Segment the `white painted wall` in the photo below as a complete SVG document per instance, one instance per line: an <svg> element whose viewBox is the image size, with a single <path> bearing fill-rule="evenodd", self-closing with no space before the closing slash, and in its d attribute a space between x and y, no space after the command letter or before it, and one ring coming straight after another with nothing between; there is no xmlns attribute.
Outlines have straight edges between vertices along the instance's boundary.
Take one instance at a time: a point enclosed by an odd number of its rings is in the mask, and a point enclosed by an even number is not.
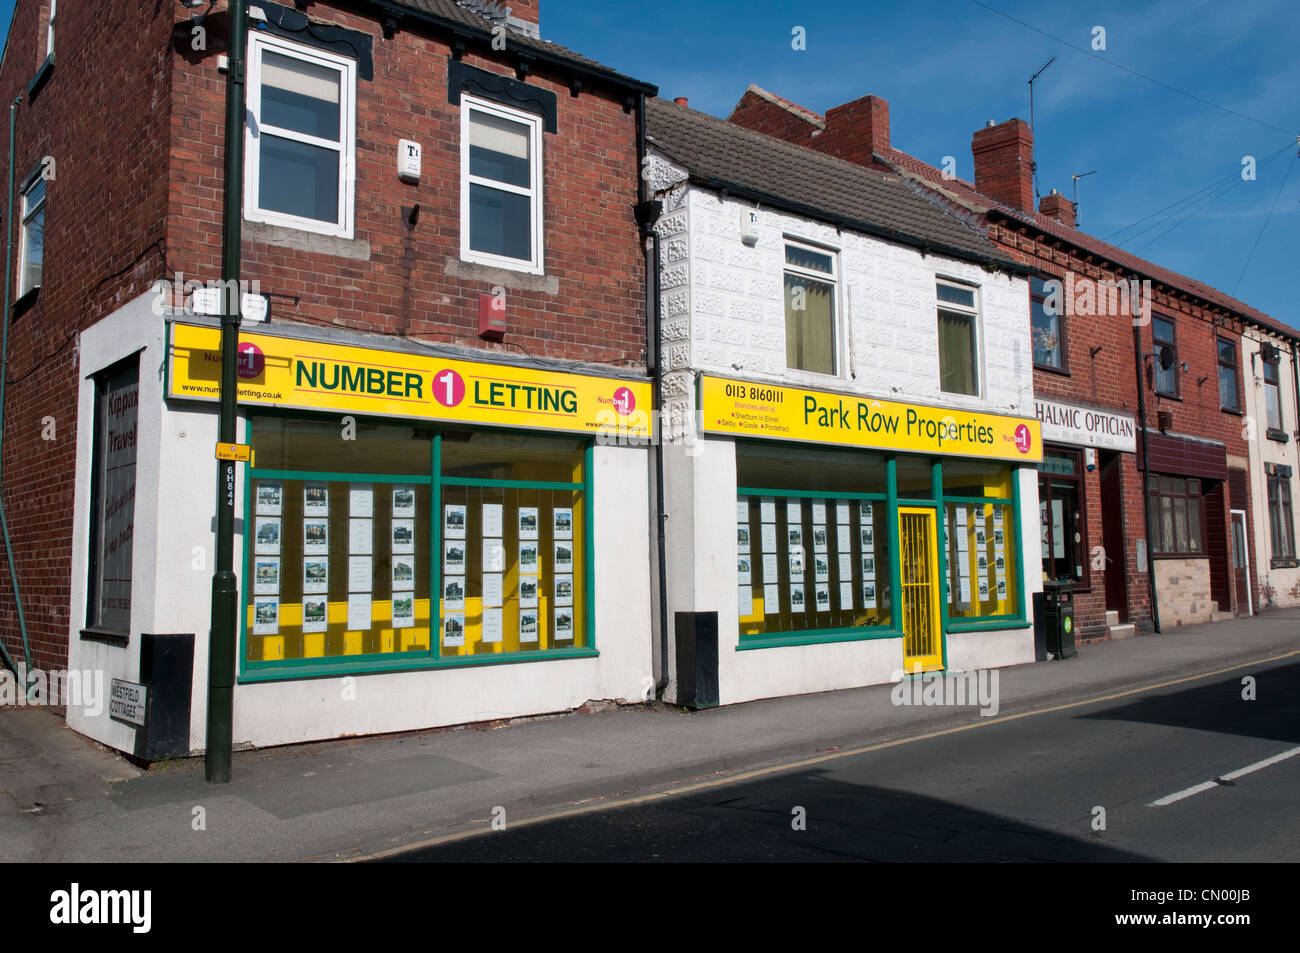
<svg viewBox="0 0 1300 953"><path fill-rule="evenodd" d="M589 556L596 588L595 637L599 658L495 664L408 672L355 676L355 700L343 701L341 676L235 685L234 742L258 747L352 735L406 730L573 709L590 699L640 700L653 683L650 579L648 451L643 447L595 446L593 454L594 553ZM131 643L126 649L80 640L78 633L85 616L93 399L92 383L82 383L78 409L78 452L69 667L103 669L105 687L113 677L139 680L139 633L195 633L195 657L190 743L195 752L205 747L210 600L215 534L217 405L163 399L164 320L151 311L152 296L146 294L82 334L83 378L142 347L131 629ZM69 707L68 724L98 741L126 751L134 748L135 728L110 720L106 710L96 719ZM244 467L237 467L236 575L243 576ZM240 420L241 440L246 434L246 420Z"/></svg>
<svg viewBox="0 0 1300 953"><path fill-rule="evenodd" d="M1300 512L1300 444L1295 435L1300 428L1300 416L1297 412L1294 369L1291 360L1291 344L1280 337L1253 328L1241 338L1245 423L1247 428L1252 509L1247 523L1256 562L1251 574L1256 612L1266 604L1262 591L1264 584L1271 586L1273 604L1277 606L1300 606L1300 568L1271 568L1272 553L1265 464L1274 463L1292 466L1293 475L1290 481L1293 516ZM1283 426L1289 438L1286 444L1267 438L1267 410L1262 361L1259 354L1264 339L1281 349L1282 357L1278 367L1279 391ZM1292 533L1300 532L1300 527L1293 525Z"/></svg>
<svg viewBox="0 0 1300 953"><path fill-rule="evenodd" d="M848 232L769 209L759 209L759 242L752 248L741 242L741 214L754 206L688 185L685 170L654 153L650 181L665 203L657 228L661 238L661 336L665 365L664 394L667 406L666 486L669 612L718 612L720 701L725 703L889 682L903 669L902 639L882 639L739 651L735 533L736 465L734 441L697 433L694 383L698 372L976 411L1034 416L1027 280ZM785 359L783 282L785 238L821 245L838 252L839 374L832 376L789 370ZM936 279L943 276L979 286L982 393L978 396L950 395L939 391ZM1029 628L965 634L948 638L950 669L967 669L1033 661L1033 631ZM1032 593L1041 589L1039 548L1036 475L1031 469L1019 473L1025 573L1020 586L1032 622ZM677 699L674 672L666 697Z"/></svg>

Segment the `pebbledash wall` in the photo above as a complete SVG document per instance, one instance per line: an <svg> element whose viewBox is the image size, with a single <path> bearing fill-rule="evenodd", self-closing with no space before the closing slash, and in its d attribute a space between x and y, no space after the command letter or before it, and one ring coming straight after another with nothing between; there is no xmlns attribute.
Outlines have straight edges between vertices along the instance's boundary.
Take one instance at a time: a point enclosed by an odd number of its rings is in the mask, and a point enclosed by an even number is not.
<svg viewBox="0 0 1300 953"><path fill-rule="evenodd" d="M872 457L870 440L852 448L825 448L788 441L753 441L705 433L699 390L720 378L915 405L941 415L980 412L1025 419L1037 438L1029 341L1028 288L1025 277L919 251L768 208L758 209L758 242L750 248L741 240L739 222L754 206L687 182L687 172L653 149L652 186L665 202L661 220L661 310L664 372L669 614L717 611L720 704L896 681L904 667L903 638L839 633L837 637L760 648L761 638L745 643L738 600L738 472L748 453L789 452L798 457L777 467L793 480L816 469L817 453L831 453L852 478L854 453ZM1006 496L1019 502L1013 517L1008 505L1007 527L1022 527L1013 580L1020 618L966 631L944 631L941 667L957 671L1034 661L1032 597L1041 587L1035 462L1042 454L1036 445L1030 462L989 461L1007 466ZM789 370L786 363L783 278L786 238L819 245L837 256L837 351L843 358L836 376ZM935 286L941 277L978 287L982 397L958 395L940 391ZM968 463L967 457L897 455L922 467L935 460ZM669 698L681 688L671 652ZM813 492L804 499L805 510L821 495Z"/></svg>
<svg viewBox="0 0 1300 953"><path fill-rule="evenodd" d="M261 746L569 710L592 698L642 698L651 672L649 560L647 547L627 542L646 538L649 490L645 447L597 439L591 441L584 525L590 522L592 551L585 554L591 611L582 648L548 657L439 657L439 626L433 622L433 651L423 658L384 667L373 661L347 668L348 655L297 660L325 666L319 671L250 665L252 627L241 630L234 704L234 743ZM142 295L82 334L79 420L91 421L95 406L94 373L132 356L139 359L136 495L130 619L130 633L196 633L190 717L190 750L204 749L209 639L205 625L195 632L196 619L206 623L215 539L212 506L213 447L217 439L217 408L211 403L167 398L168 321L157 315L157 295ZM106 680L140 681L140 654L103 641L76 637L70 639L70 668L104 670ZM237 467L235 552L241 612L250 616L251 527L257 525L245 465ZM69 726L114 748L137 750L136 726L69 706ZM79 526L91 524L91 476L94 426L79 427L74 516ZM392 340L354 335L321 338L320 333L298 328L304 346L315 340L394 349ZM88 579L91 557L87 537L80 534L73 541L72 578ZM72 618L86 618L87 588L73 586ZM419 349L419 356L465 361L467 354ZM239 440L250 441L250 412L240 407ZM416 560L423 570L428 551L417 548ZM196 319L180 314L170 324L191 324ZM501 373L520 375L518 366L500 365ZM527 431L511 430L514 442L522 444ZM331 631L341 629L331 604ZM298 573L286 556L286 577ZM401 351L389 350L389 359L401 360ZM543 627L543 642L556 646ZM337 430L337 413L327 421Z"/></svg>

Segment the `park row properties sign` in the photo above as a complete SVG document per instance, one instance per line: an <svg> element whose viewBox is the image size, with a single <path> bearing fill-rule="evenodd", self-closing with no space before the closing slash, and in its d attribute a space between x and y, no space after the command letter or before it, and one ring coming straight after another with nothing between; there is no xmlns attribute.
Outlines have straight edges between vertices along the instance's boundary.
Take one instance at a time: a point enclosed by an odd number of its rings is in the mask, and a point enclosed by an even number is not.
<svg viewBox="0 0 1300 953"><path fill-rule="evenodd" d="M1035 413L1042 426L1042 439L1047 442L1070 444L1129 452L1136 452L1136 426L1134 417L1054 400L1035 399Z"/></svg>

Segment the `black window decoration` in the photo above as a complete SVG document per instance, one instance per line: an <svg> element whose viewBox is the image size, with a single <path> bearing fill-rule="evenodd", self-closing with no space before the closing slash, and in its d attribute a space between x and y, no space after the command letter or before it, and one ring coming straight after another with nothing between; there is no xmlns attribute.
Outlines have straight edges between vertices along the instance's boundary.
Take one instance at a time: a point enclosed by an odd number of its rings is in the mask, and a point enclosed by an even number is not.
<svg viewBox="0 0 1300 953"><path fill-rule="evenodd" d="M448 58L448 102L459 105L462 91L505 105L533 112L543 117L545 132L557 133L557 102L555 94L539 87L471 66L459 60Z"/></svg>

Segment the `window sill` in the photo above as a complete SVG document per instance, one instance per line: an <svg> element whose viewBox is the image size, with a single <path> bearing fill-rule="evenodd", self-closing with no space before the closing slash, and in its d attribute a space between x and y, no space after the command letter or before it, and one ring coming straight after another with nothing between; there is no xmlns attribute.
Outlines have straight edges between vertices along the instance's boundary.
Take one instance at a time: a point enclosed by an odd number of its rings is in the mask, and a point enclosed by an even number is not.
<svg viewBox="0 0 1300 953"><path fill-rule="evenodd" d="M743 651L770 648L799 646L852 641L864 641L888 638L903 638L903 633L887 626L874 626L843 629L811 630L748 636L741 636L735 651Z"/></svg>
<svg viewBox="0 0 1300 953"><path fill-rule="evenodd" d="M1239 417L1244 417L1244 412L1241 410L1228 407L1221 407L1221 411L1224 413Z"/></svg>
<svg viewBox="0 0 1300 953"><path fill-rule="evenodd" d="M396 658L388 657L381 660L367 660L350 657L298 659L288 661L243 663L237 680L240 684L333 677L343 674L360 675L374 675L404 672L581 658L598 658L600 653L595 648L575 647L540 651L443 658L431 657L423 652Z"/></svg>
<svg viewBox="0 0 1300 953"><path fill-rule="evenodd" d="M84 641L92 641L120 647L125 647L129 644L130 638L128 634L97 627L88 627L80 631L80 638Z"/></svg>
<svg viewBox="0 0 1300 953"><path fill-rule="evenodd" d="M1151 554L1151 558L1156 560L1177 559L1210 559L1208 552L1187 552L1185 553L1155 553Z"/></svg>
<svg viewBox="0 0 1300 953"><path fill-rule="evenodd" d="M1049 365L1044 365L1035 363L1032 370L1041 371L1068 378L1072 377L1071 372L1066 368L1059 368Z"/></svg>
<svg viewBox="0 0 1300 953"><path fill-rule="evenodd" d="M1270 428L1266 430L1266 436L1269 440L1285 444L1289 442L1289 437L1286 432Z"/></svg>
<svg viewBox="0 0 1300 953"><path fill-rule="evenodd" d="M558 295L559 285L557 275L530 274L516 270L492 265L487 265L464 260L458 257L447 256L444 272L447 276L472 281L481 281L491 285L500 285L508 290L516 290L540 292L553 297Z"/></svg>
<svg viewBox="0 0 1300 953"><path fill-rule="evenodd" d="M262 222L245 218L243 222L243 239L247 241L361 261L369 261L371 257L370 243L364 239L338 237L300 228Z"/></svg>
<svg viewBox="0 0 1300 953"><path fill-rule="evenodd" d="M1283 569L1300 567L1300 561L1293 557L1283 557L1279 558L1271 558L1270 565L1270 569Z"/></svg>
<svg viewBox="0 0 1300 953"><path fill-rule="evenodd" d="M46 58L28 84L27 89L29 102L35 98L51 76L55 65L55 58L52 52Z"/></svg>
<svg viewBox="0 0 1300 953"><path fill-rule="evenodd" d="M1159 399L1169 400L1178 402L1182 402L1182 398L1177 394L1172 394L1153 389L1154 395Z"/></svg>
<svg viewBox="0 0 1300 953"><path fill-rule="evenodd" d="M12 317L17 318L32 308L38 298L41 290L42 285L36 285L25 292L18 297L11 306L11 313Z"/></svg>
<svg viewBox="0 0 1300 953"><path fill-rule="evenodd" d="M959 633L1030 628L1033 624L1024 619L1017 617L1008 617L966 622L956 622L950 621L945 630L947 634Z"/></svg>

